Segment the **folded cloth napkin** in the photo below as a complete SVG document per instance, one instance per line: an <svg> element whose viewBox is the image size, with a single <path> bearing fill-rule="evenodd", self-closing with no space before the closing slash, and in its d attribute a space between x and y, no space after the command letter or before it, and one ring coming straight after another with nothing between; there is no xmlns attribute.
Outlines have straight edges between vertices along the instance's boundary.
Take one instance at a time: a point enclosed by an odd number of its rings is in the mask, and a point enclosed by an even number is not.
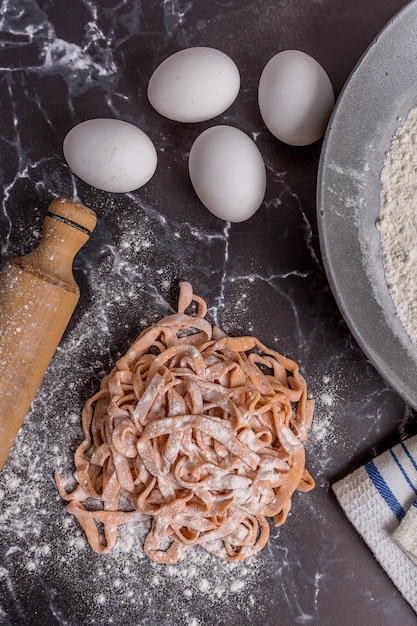
<svg viewBox="0 0 417 626"><path fill-rule="evenodd" d="M339 503L350 521L361 535L403 596L417 613L417 434L407 439L373 459L346 477L331 486Z"/></svg>

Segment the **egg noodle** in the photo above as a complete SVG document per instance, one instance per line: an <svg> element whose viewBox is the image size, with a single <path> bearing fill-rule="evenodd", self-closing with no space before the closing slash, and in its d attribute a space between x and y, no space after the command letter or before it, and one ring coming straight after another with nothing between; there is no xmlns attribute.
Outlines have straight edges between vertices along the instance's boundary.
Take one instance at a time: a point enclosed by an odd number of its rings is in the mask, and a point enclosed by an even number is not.
<svg viewBox="0 0 417 626"><path fill-rule="evenodd" d="M254 337L229 337L205 319L207 309L205 301L194 294L189 283L181 282L177 314L170 315L143 331L101 384L100 390L86 402L82 415L84 439L74 454L76 489L68 494L56 472L55 478L60 495L68 503L66 508L80 523L92 548L102 555L116 544L119 524L151 520L151 527L144 542L144 551L149 558L160 563L175 564L190 546L197 544L226 561L241 561L261 550L268 541L270 516L277 527L286 520L294 490L309 491L315 483L305 468L304 445L313 414L313 401L307 399L306 384L295 362L266 347Z"/></svg>

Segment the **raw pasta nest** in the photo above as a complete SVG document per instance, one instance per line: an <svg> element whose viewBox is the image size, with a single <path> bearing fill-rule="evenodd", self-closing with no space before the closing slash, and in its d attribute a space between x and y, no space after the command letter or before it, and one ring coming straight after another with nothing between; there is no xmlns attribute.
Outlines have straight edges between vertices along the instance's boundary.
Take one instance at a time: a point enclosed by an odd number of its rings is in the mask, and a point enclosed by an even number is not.
<svg viewBox="0 0 417 626"><path fill-rule="evenodd" d="M78 519L92 548L100 554L109 551L116 543L119 525L127 522L153 520L144 544L145 555L156 562L174 564L183 556L188 547L197 544L226 561L243 560L262 549L269 537L269 516L278 527L286 519L294 490L309 491L315 484L305 468L304 440L313 414L313 400L307 400L306 384L295 362L264 346L254 337L229 337L205 320L207 308L204 300L194 295L190 283L180 283L178 311L143 331L107 377L103 379L100 390L85 405L82 416L84 439L75 452L75 477L78 485L72 493L67 493L57 473L55 478L60 494L68 503L66 509ZM195 312L185 313L194 304Z"/></svg>

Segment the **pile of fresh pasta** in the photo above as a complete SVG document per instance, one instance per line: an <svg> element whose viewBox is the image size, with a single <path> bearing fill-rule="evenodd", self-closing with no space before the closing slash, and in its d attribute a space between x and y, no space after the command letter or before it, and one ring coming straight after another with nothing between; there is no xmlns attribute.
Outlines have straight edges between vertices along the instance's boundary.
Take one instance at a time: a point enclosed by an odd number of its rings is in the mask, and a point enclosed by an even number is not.
<svg viewBox="0 0 417 626"><path fill-rule="evenodd" d="M84 439L74 454L76 488L68 494L56 473L55 478L60 495L67 503L67 509L80 523L92 548L99 553L108 552L116 544L119 526L127 522L152 521L144 545L145 554L156 562L174 564L183 556L189 546L198 545L227 561L241 561L261 550L269 538L269 516L277 527L286 520L294 490L309 491L315 483L305 468L304 444L313 414L313 401L307 399L306 384L295 362L264 346L254 337L229 337L205 319L207 308L204 300L194 294L189 283L183 281L180 285L178 311L143 331L101 384L101 388L85 405L82 416Z"/></svg>

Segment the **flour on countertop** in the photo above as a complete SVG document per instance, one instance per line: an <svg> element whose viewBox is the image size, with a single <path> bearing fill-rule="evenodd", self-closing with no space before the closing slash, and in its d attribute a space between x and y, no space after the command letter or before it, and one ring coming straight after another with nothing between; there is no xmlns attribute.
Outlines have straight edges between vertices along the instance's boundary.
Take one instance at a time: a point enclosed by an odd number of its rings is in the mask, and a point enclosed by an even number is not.
<svg viewBox="0 0 417 626"><path fill-rule="evenodd" d="M4 543L0 548L0 598L2 586L12 590L15 571L21 570L27 579L35 581L48 574L56 586L76 595L81 605L89 606L83 624L113 623L115 602L129 623L137 623L138 616L152 616L153 623L186 626L204 623L200 607L217 607L231 601L235 611L248 615L256 604L255 593L267 574L267 554L261 553L242 563L226 563L196 546L174 567L149 562L143 551L144 540L149 530L149 522L120 526L118 545L108 554L99 556L92 551L78 522L66 512L53 480L53 471L57 469L68 487L73 481L73 453L81 438L81 412L85 399L97 390L97 385L141 329L172 311L169 306L171 283L169 268L160 269L154 284L148 281L148 255L154 253L144 242L150 241L146 221L142 219L139 238L137 224L128 229L117 247L108 247L99 261L91 267L89 305L84 312L80 309L78 323L69 329L58 348L2 472L0 486L0 535ZM166 602L168 596L176 619L158 614ZM0 599L0 617L4 607ZM124 220L129 226L125 209Z"/></svg>
<svg viewBox="0 0 417 626"><path fill-rule="evenodd" d="M378 225L381 235L383 258L387 283L399 318L412 341L417 344L417 108L413 108L405 120L401 120L385 159L381 175L381 201L380 218Z"/></svg>
<svg viewBox="0 0 417 626"><path fill-rule="evenodd" d="M221 610L247 620L255 613L262 620L263 602L259 601L272 568L286 567L298 556L288 547L282 556L273 556L267 548L243 563L226 563L197 546L188 552L178 564L167 566L151 562L143 553L143 542L149 530L149 522L127 524L119 528L119 540L111 552L101 556L94 553L77 521L66 512L53 480L53 470L58 471L69 490L73 486L74 450L81 440L81 411L85 400L96 391L100 381L143 328L171 312L173 282L179 270L167 260L156 273L152 266L156 243L152 233L156 227L148 222L158 216L137 215L137 207L125 206L121 212L114 211L112 218L116 241L106 239L103 229L103 242L94 262L79 260L79 266L88 270L88 306L79 308L77 323L68 329L54 357L4 468L0 482L0 622L3 608L1 597L2 588L14 589L16 572L32 585L46 579L51 581L51 610L60 610L53 598L56 588L76 597L83 619L71 616L71 626L110 623L139 623L166 626L201 626L207 623L207 614ZM338 380L333 372L315 382L316 413L306 447L323 466L329 461L328 447L334 443ZM252 288L242 289L242 284L253 285L255 277L250 275L229 285L228 301L239 304L238 308L226 306L223 292L211 302L210 317L235 334L240 328L251 332ZM227 232L215 241L216 251L227 244ZM168 600L172 611L171 616L161 613ZM123 221L123 228L117 229L118 220ZM116 608L121 621L115 621ZM58 622L66 626L66 617ZM279 336L274 347L279 350ZM291 520L287 525L291 536Z"/></svg>

